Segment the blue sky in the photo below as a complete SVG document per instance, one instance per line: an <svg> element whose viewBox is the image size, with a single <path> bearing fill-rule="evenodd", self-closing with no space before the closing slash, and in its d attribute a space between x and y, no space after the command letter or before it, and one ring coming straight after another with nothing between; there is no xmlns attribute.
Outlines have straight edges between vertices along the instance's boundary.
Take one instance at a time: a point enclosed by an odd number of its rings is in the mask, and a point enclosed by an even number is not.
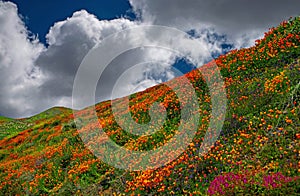
<svg viewBox="0 0 300 196"><path fill-rule="evenodd" d="M49 29L55 22L59 21L64 20L72 15L76 11L82 10L82 9L86 10L90 13L96 15L100 19L106 19L108 20L116 18L125 17L133 19L135 18L135 14L133 13L130 5L127 0L112 0L106 1L84 0L48 0L44 1L38 0L10 0L18 5L19 13L24 17L24 21L31 32L39 35L39 39L45 44L45 35L48 33Z"/></svg>

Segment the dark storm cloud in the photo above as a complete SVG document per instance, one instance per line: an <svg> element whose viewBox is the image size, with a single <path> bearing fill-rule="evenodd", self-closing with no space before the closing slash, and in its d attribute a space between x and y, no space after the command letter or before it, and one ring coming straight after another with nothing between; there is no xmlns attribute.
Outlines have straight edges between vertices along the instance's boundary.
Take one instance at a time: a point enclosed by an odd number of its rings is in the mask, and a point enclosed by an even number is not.
<svg viewBox="0 0 300 196"><path fill-rule="evenodd" d="M277 25L284 20L286 20L290 17L295 16L300 14L300 0L171 0L129 0L136 13L141 17L141 19L145 22L176 27L183 30L211 28L215 30L217 34L227 36L230 42L234 44L236 48L247 47L254 44L255 39L262 37L264 32L270 28Z"/></svg>
<svg viewBox="0 0 300 196"><path fill-rule="evenodd" d="M188 28L190 25L194 26L198 23L201 24L214 25L218 28L227 32L233 33L237 32L237 33L251 29L258 29L262 28L264 29L276 25L283 20L296 15L300 14L300 1L296 0L217 0L213 1L201 0L150 0L152 1L144 0L130 0L131 4L137 12L141 14L142 19L146 21L152 21L156 24L170 25Z"/></svg>

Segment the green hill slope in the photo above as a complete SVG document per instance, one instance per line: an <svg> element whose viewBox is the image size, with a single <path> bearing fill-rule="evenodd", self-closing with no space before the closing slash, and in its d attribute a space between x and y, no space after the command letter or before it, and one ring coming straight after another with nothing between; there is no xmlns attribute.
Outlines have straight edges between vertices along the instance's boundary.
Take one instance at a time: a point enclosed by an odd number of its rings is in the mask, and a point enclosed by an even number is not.
<svg viewBox="0 0 300 196"><path fill-rule="evenodd" d="M185 75L192 83L198 97L200 118L198 130L191 144L178 158L166 165L155 170L139 171L130 171L114 168L95 157L84 145L78 133L82 133L89 137L98 123L92 120L92 108L88 108L80 112L80 120L88 122L77 129L71 111L66 109L55 109L28 119L0 121L0 130L8 128L10 134L3 134L0 143L0 192L5 195L44 195L53 194L70 195L126 194L139 195L232 195L236 194L267 195L299 195L300 149L300 99L300 57L300 16L285 22L269 31L262 40L258 40L254 47L232 51L215 60L225 81L228 103L225 122L220 136L207 154L200 156L199 149L209 124L211 113L211 101L208 89L198 69ZM168 142L176 133L180 120L180 104L174 92L166 84L162 84L130 96L130 109L118 113L131 115L133 119L140 123L147 123L150 119L148 112L150 106L157 100L166 107L167 117L165 123L153 135L141 136L133 135L123 130L114 119L110 101L97 104L95 108L105 132L115 143L128 149L143 152L158 148ZM171 81L179 87L181 78ZM99 142L103 142L101 137L93 139ZM209 63L203 69L210 69ZM119 104L123 99L118 99ZM18 125L23 123L25 127Z"/></svg>
<svg viewBox="0 0 300 196"><path fill-rule="evenodd" d="M36 126L40 126L40 124L43 124L43 126L47 126L47 122L50 121L51 123L51 119L59 117L63 117L71 114L73 110L61 107L55 107L29 118L19 119L12 119L5 117L0 117L0 139L8 139L18 135L20 132L30 128L34 128Z"/></svg>

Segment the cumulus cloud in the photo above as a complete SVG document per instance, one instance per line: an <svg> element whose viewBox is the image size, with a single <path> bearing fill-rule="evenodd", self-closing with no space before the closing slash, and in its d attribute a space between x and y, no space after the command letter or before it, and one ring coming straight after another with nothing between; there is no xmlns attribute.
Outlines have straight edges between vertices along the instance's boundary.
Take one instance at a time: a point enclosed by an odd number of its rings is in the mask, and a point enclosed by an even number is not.
<svg viewBox="0 0 300 196"><path fill-rule="evenodd" d="M71 98L74 77L81 62L90 49L93 47L107 36L127 28L131 28L137 24L126 19L117 19L109 21L100 21L93 15L88 13L84 10L73 13L73 16L63 21L58 22L53 25L47 35L48 49L42 52L36 61L36 65L41 69L47 80L42 84L43 94L52 97L60 98L61 97L65 97L64 101L60 103L65 106L70 107L72 103Z"/></svg>
<svg viewBox="0 0 300 196"><path fill-rule="evenodd" d="M288 0L284 1L280 0L263 0L259 1L241 0L221 0L217 1L197 0L171 0L173 1L165 0L129 0L135 11L143 21L147 23L171 26L179 28L186 31L192 29L198 29L213 28L221 35L225 34L238 47L243 47L253 44L253 40L263 35L263 33L273 26L275 26L285 19L299 14L300 1L296 0Z"/></svg>
<svg viewBox="0 0 300 196"><path fill-rule="evenodd" d="M98 83L96 94L96 102L128 95L181 75L172 66L178 59L199 52L199 48L188 47L190 40L197 41L203 50L201 59L186 59L199 66L211 59L211 54L221 54L224 50L223 44L232 42L236 48L252 45L255 39L270 27L291 16L298 14L299 1L295 0L279 1L268 1L224 0L215 2L211 1L197 0L184 1L178 0L169 1L165 0L129 0L134 10L140 16L138 21L132 21L122 18L111 20L101 20L84 10L78 11L65 20L57 22L50 28L46 37L48 46L43 45L26 27L18 13L17 6L10 2L4 2L0 0L0 73L1 80L0 87L0 115L15 117L23 117L32 115L54 106L72 107L72 94L74 78L78 68L87 53L97 44L102 43L105 38L123 30L147 24L155 24L175 27L189 33L191 36L187 39L176 39L177 46L185 53L179 55L170 50L149 47L132 49L121 54L114 59L105 70ZM156 40L157 36L168 38L173 35L159 35L155 34L145 35L145 40ZM127 42L134 42L136 36L129 36ZM115 86L115 82L119 79L119 85ZM113 50L113 44L107 50ZM116 94L111 94L113 89ZM83 99L83 105L87 106Z"/></svg>
<svg viewBox="0 0 300 196"><path fill-rule="evenodd" d="M86 54L97 44L101 43L106 37L125 29L132 28L142 25L139 21L130 21L123 18L111 20L100 20L95 16L83 10L75 12L72 16L63 21L57 22L51 27L46 37L48 43L47 47L40 43L37 38L31 37L31 33L27 30L18 13L16 4L0 1L0 23L1 25L0 36L1 43L0 54L1 81L0 86L1 91L0 102L0 114L12 117L24 117L39 113L41 111L54 106L59 106L72 107L72 94L74 78L78 68ZM179 75L172 67L178 56L174 52L159 48L136 48L123 53L112 61L105 71L99 81L96 96L96 101L100 101L128 95L160 83L171 79ZM198 37L199 43L209 47L214 46L205 42L203 37ZM155 36L163 36L154 34L152 35L145 35L145 39L150 39L155 40ZM115 86L115 83L120 77L122 80L119 86ZM128 43L135 40L135 35L128 38ZM185 41L176 40L185 48ZM112 88L118 93L112 95ZM133 69L129 68L137 64L140 64ZM113 45L106 50L113 50ZM83 103L85 107L90 103ZM187 53L192 52L187 49Z"/></svg>
<svg viewBox="0 0 300 196"><path fill-rule="evenodd" d="M35 63L44 75L44 80L41 86L41 94L67 107L72 107L72 95L74 79L79 66L86 55L96 44L99 44L107 37L125 29L134 28L143 24L122 18L108 21L106 20L98 20L94 15L90 14L84 10L73 13L72 17L62 21L55 23L47 35L48 48L41 53ZM123 53L115 58L107 67L105 71L99 80L96 95L96 102L111 99L128 95L134 92L140 91L157 84L171 79L175 77L174 71L171 66L176 60L176 55L172 52L157 48L136 48ZM93 103L87 103L84 98L85 92L82 92L81 108L88 106ZM124 72L127 72L126 77L122 77L121 85L115 86L115 83ZM130 69L134 65L144 62L145 60L157 63L150 63ZM131 41L135 40L136 36L132 35L124 44L130 45ZM115 44L111 44L105 51L114 51ZM146 39L151 39L155 40L155 35L144 35ZM101 64L101 58L95 61L101 66L107 66ZM116 94L112 94L112 89L115 89ZM115 40L116 44L120 40ZM90 84L83 84L87 86ZM139 32L134 33L139 34Z"/></svg>
<svg viewBox="0 0 300 196"><path fill-rule="evenodd" d="M55 23L50 29L47 38L48 46L47 48L42 44L29 32L18 13L17 6L10 2L4 2L0 1L0 22L1 26L0 33L0 71L1 80L0 87L1 92L0 99L0 114L11 117L24 117L32 115L54 106L60 106L71 107L72 103L71 95L72 95L73 80L79 65L86 54L95 44L101 42L105 37L121 30L135 26L136 24L126 19L117 19L109 21L100 21L94 15L90 14L83 10L76 12L69 18L63 21Z"/></svg>
<svg viewBox="0 0 300 196"><path fill-rule="evenodd" d="M0 87L0 113L9 116L15 116L15 114L29 114L35 111L33 102L39 98L35 97L38 93L40 84L43 78L38 68L34 66L33 62L44 49L42 45L38 43L38 40L34 37L30 36L30 32L25 28L24 24L17 13L17 8L15 4L8 2L0 2L0 22L1 26L0 31L0 76L1 80Z"/></svg>

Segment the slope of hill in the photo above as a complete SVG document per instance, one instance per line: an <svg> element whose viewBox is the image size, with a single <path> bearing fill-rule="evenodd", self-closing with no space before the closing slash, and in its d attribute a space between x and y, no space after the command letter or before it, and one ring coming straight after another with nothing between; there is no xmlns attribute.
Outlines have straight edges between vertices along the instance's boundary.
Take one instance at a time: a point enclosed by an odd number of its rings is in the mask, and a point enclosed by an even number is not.
<svg viewBox="0 0 300 196"><path fill-rule="evenodd" d="M68 115L72 113L72 110L66 108L60 107L56 107L45 111L30 118L18 119L12 119L5 117L0 117L0 139L4 139L4 138L8 139L18 135L21 131L23 131L32 127L39 126L40 123L45 125L46 127L47 125L47 121L51 121L52 118L56 118L58 116L62 116Z"/></svg>
<svg viewBox="0 0 300 196"><path fill-rule="evenodd" d="M258 40L255 46L250 48L232 51L225 55L219 57L216 61L224 78L227 92L228 106L225 122L220 136L207 155L200 156L198 151L208 126L211 113L211 102L208 89L198 69L186 74L196 90L199 102L200 124L196 135L189 147L174 161L158 169L143 171L128 171L114 168L98 159L86 148L80 138L79 133L90 133L97 124L92 121L76 129L72 112L66 109L59 109L27 119L15 120L0 120L0 130L7 129L15 134L3 135L0 141L0 192L5 195L30 195L59 194L68 195L72 194L81 195L114 194L151 195L232 195L237 194L296 195L300 193L299 185L300 159L300 109L299 104L300 100L300 16L284 22L279 26L270 30L262 40ZM119 145L131 150L144 151L160 147L172 138L176 132L180 118L180 107L178 99L172 90L166 84L162 84L130 96L130 110L118 112L131 114L134 120L140 123L145 123L149 121L148 108L156 101L161 102L167 109L167 118L162 128L157 130L155 134L140 137L126 132L115 122L109 101L95 105L99 119L106 119L101 123L107 135ZM92 108L88 108L80 112L82 120L90 120L92 113ZM173 82L180 87L180 78L176 78ZM25 127L19 127L19 123L25 123ZM209 63L203 69L210 69ZM11 121L10 128L6 128Z"/></svg>

